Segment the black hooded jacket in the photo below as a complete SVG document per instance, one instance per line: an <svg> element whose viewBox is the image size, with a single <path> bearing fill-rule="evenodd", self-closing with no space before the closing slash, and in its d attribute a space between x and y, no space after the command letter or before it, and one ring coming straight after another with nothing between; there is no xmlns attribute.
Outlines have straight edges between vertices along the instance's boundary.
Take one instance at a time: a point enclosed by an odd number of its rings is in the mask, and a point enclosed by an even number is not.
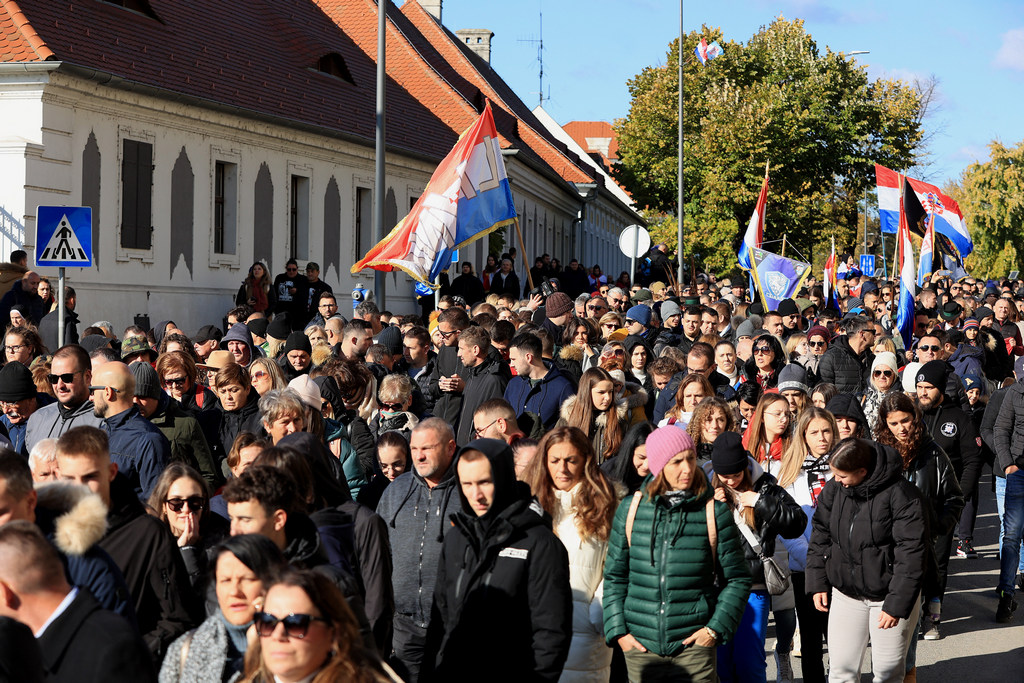
<svg viewBox="0 0 1024 683"><path fill-rule="evenodd" d="M515 480L512 450L502 441L478 438L460 450L460 457L469 450L482 451L490 463L494 487L494 498L487 513L478 517L459 487L462 511L450 516L455 529L446 536L441 554L426 652L437 653L436 670L420 679L432 681L477 681L484 671L488 680L513 682L558 681L567 657L572 635L572 612L567 551L551 530L551 520L531 497L527 485ZM501 621L502 638L494 638L495 618Z"/></svg>
<svg viewBox="0 0 1024 683"><path fill-rule="evenodd" d="M864 440L874 451L874 461L868 475L860 484L847 488L834 479L828 482L818 498L807 555L805 586L809 594L824 592L834 588L853 598L883 601L883 610L892 617L907 618L916 602L924 580L929 533L926 515L920 494L913 485L902 476L902 462L897 452L890 447Z"/></svg>
<svg viewBox="0 0 1024 683"><path fill-rule="evenodd" d="M855 395L846 393L839 393L829 400L825 409L836 417L845 417L855 421L861 426L861 432L860 437L865 438L873 438L868 425L865 413L858 399Z"/></svg>
<svg viewBox="0 0 1024 683"><path fill-rule="evenodd" d="M260 396L255 389L251 388L246 402L240 409L232 411L224 410L218 401L218 412L219 420L217 441L209 443L215 462L220 462L225 460L236 437L242 432L249 432L258 436L264 433L258 405Z"/></svg>

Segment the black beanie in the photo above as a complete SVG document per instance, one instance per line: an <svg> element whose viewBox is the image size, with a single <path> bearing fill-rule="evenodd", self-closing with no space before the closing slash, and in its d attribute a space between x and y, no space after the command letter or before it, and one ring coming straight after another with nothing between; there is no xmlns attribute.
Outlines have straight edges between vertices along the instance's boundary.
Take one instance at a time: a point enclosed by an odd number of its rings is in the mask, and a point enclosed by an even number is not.
<svg viewBox="0 0 1024 683"><path fill-rule="evenodd" d="M252 334L262 338L266 338L269 322L266 318L256 318L247 322L246 324Z"/></svg>
<svg viewBox="0 0 1024 683"><path fill-rule="evenodd" d="M948 367L945 361L939 360L933 360L924 364L918 371L915 380L915 385L922 382L930 384L934 387L944 391L946 386L948 374Z"/></svg>
<svg viewBox="0 0 1024 683"><path fill-rule="evenodd" d="M727 431L720 434L713 442L711 460L715 474L728 476L738 474L744 471L749 466L749 454L743 445L741 435L735 432Z"/></svg>
<svg viewBox="0 0 1024 683"><path fill-rule="evenodd" d="M780 302L777 309L778 314L782 316L799 315L800 311L795 301L787 298Z"/></svg>
<svg viewBox="0 0 1024 683"><path fill-rule="evenodd" d="M37 390L32 378L32 374L28 367L17 361L10 361L0 369L0 401L7 403L14 403L37 395Z"/></svg>
<svg viewBox="0 0 1024 683"><path fill-rule="evenodd" d="M312 348L308 337L302 331L296 331L289 334L282 353L286 354L291 351L300 350L310 354L312 353Z"/></svg>
<svg viewBox="0 0 1024 683"><path fill-rule="evenodd" d="M284 340L288 338L291 328L289 323L285 315L277 315L269 324L267 330L267 336L272 337L275 339Z"/></svg>

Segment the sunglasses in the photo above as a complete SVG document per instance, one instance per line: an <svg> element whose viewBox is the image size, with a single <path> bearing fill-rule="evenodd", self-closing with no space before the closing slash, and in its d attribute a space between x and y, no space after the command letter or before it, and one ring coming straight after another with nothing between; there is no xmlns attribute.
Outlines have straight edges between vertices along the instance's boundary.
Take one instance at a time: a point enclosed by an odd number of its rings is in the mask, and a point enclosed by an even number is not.
<svg viewBox="0 0 1024 683"><path fill-rule="evenodd" d="M385 410L393 412L398 412L402 410L402 404L398 403L380 403L380 407Z"/></svg>
<svg viewBox="0 0 1024 683"><path fill-rule="evenodd" d="M460 331L458 330L454 330L447 332L443 332L445 331L438 330L439 334L441 335L443 339L447 339L456 334Z"/></svg>
<svg viewBox="0 0 1024 683"><path fill-rule="evenodd" d="M752 350L752 353L757 354L767 354L772 352L771 347L759 347Z"/></svg>
<svg viewBox="0 0 1024 683"><path fill-rule="evenodd" d="M895 374L889 370L877 370L872 373L874 377L891 377Z"/></svg>
<svg viewBox="0 0 1024 683"><path fill-rule="evenodd" d="M824 341L808 341L808 346L816 348L818 347L822 347L826 346L826 342Z"/></svg>
<svg viewBox="0 0 1024 683"><path fill-rule="evenodd" d="M188 380L187 378L183 377L181 378L165 378L163 381L163 386L184 387Z"/></svg>
<svg viewBox="0 0 1024 683"><path fill-rule="evenodd" d="M252 373L251 380L261 380L265 379L269 377L269 373L265 371L259 371Z"/></svg>
<svg viewBox="0 0 1024 683"><path fill-rule="evenodd" d="M942 348L937 345L922 345L918 347L918 350L927 352L932 351L938 351Z"/></svg>
<svg viewBox="0 0 1024 683"><path fill-rule="evenodd" d="M205 502L202 496L193 496L186 498L171 498L166 500L165 503L169 509L176 513L181 511L187 505L190 511L195 512L202 511L205 507Z"/></svg>
<svg viewBox="0 0 1024 683"><path fill-rule="evenodd" d="M79 374L80 371L69 373L64 373L59 375L53 374L48 374L47 379L50 385L56 385L60 380L66 384L71 384L73 381L76 374Z"/></svg>
<svg viewBox="0 0 1024 683"><path fill-rule="evenodd" d="M604 323L602 327L606 329L610 329L613 330L618 329L618 327L616 323Z"/></svg>
<svg viewBox="0 0 1024 683"><path fill-rule="evenodd" d="M119 392L119 390L109 386L105 385L95 385L87 387L90 394L91 394L97 391L101 391L105 389L109 389L115 394ZM66 385L69 382L65 381Z"/></svg>
<svg viewBox="0 0 1024 683"><path fill-rule="evenodd" d="M311 622L318 621L327 624L331 623L327 619L307 614L290 614L283 618L279 618L263 611L255 613L254 619L255 630L260 637L266 638L272 636L279 622L283 624L286 635L290 638L303 639L307 635Z"/></svg>

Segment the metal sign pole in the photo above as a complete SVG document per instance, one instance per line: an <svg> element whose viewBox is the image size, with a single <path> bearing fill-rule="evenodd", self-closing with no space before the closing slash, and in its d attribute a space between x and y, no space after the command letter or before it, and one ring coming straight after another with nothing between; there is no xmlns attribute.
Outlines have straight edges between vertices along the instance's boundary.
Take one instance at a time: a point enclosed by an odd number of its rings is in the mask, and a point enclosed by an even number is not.
<svg viewBox="0 0 1024 683"><path fill-rule="evenodd" d="M631 252L630 266L630 280L631 286L635 284L636 274L636 267L637 253L639 245L639 236L640 232L638 227L634 227L633 232L634 237L633 244L633 248Z"/></svg>
<svg viewBox="0 0 1024 683"><path fill-rule="evenodd" d="M63 347L65 340L65 267L59 267L58 290L58 347Z"/></svg>

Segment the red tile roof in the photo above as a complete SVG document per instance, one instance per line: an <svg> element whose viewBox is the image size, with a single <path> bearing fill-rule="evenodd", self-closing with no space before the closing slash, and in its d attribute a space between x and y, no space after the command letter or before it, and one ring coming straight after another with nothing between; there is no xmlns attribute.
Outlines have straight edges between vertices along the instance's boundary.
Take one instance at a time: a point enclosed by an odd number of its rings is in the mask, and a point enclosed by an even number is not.
<svg viewBox="0 0 1024 683"><path fill-rule="evenodd" d="M617 146L617 137L611 123L604 121L571 121L562 127L581 147L588 151L599 154L606 163L618 161ZM606 155L603 149L588 144L587 138L610 138Z"/></svg>
<svg viewBox="0 0 1024 683"><path fill-rule="evenodd" d="M375 136L375 61L311 0L250 0L242 4L215 0L149 0L158 20L97 0L2 0L0 51L6 61L34 61L54 58L153 87L325 129L371 142ZM387 144L440 160L453 147L459 133L398 84L390 80L387 90ZM318 59L331 51L341 55L356 85L314 70Z"/></svg>

